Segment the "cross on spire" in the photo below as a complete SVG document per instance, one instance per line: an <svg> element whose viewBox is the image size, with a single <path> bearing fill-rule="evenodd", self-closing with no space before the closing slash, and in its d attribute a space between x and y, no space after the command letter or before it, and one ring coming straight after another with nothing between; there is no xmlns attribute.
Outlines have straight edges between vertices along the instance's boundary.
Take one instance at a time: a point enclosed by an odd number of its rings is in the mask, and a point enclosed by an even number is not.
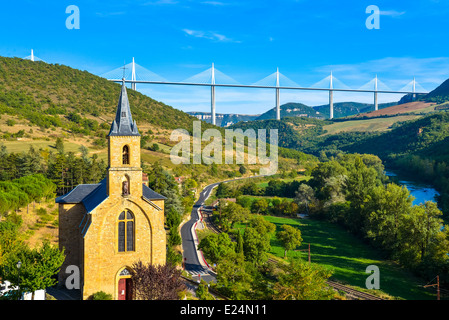
<svg viewBox="0 0 449 320"><path fill-rule="evenodd" d="M126 64L124 60L124 66L120 68L123 69L123 77L121 78L125 79L125 71L127 68L126 69Z"/></svg>

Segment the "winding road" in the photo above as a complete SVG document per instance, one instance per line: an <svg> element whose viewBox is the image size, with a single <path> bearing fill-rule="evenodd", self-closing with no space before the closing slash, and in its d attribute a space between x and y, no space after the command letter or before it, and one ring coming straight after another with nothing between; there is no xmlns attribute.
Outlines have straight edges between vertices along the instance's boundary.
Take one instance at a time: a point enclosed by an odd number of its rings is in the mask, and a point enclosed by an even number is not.
<svg viewBox="0 0 449 320"><path fill-rule="evenodd" d="M242 179L262 177L262 175L239 178L213 183L205 187L201 192L197 201L194 205L191 214L190 220L185 223L181 228L181 233L183 253L183 257L186 271L190 273L194 279L198 279L199 277L207 282L216 281L216 275L207 265L203 259L201 252L197 251L195 241L197 241L195 234L195 224L199 221L200 217L198 211L212 192L213 188L217 187L220 183L224 183Z"/></svg>
<svg viewBox="0 0 449 320"><path fill-rule="evenodd" d="M218 182L206 186L201 192L197 201L194 205L192 210L190 220L181 227L181 232L183 252L183 257L186 271L190 273L193 277L200 277L207 282L214 281L216 280L216 276L205 264L200 262L202 258L201 254L198 253L196 247L194 233L195 224L199 221L200 217L199 216L198 209L203 205L205 201L210 195L214 187L218 186L222 182Z"/></svg>
<svg viewBox="0 0 449 320"><path fill-rule="evenodd" d="M195 232L195 224L199 221L200 217L198 211L203 206L205 201L210 195L213 189L221 183L229 182L246 178L239 178L225 181L223 181L211 184L205 187L200 194L199 198L193 207L190 220L183 225L181 229L182 244L183 250L183 257L185 264L185 270L191 274L194 281L200 278L207 282L216 281L216 275L207 265L203 259L201 251L197 251L195 243L196 239ZM384 300L377 296L356 290L333 281L327 281L327 284L334 289L345 292L350 299L375 300ZM254 176L249 178L261 177L259 176ZM201 263L199 259L203 260Z"/></svg>

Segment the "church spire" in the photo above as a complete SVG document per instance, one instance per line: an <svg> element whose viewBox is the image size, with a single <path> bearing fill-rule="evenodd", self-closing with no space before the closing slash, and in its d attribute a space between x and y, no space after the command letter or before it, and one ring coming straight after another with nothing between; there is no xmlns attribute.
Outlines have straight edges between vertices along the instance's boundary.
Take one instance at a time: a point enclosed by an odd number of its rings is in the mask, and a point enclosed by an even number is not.
<svg viewBox="0 0 449 320"><path fill-rule="evenodd" d="M140 136L135 120L133 121L132 117L125 83L125 79L123 77L121 92L118 104L115 118L112 124L109 136Z"/></svg>

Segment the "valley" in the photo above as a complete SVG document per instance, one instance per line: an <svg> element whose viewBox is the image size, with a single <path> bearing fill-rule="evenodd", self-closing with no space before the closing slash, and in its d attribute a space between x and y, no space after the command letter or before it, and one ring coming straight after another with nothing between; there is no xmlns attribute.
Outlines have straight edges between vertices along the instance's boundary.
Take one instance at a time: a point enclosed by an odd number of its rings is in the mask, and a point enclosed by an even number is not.
<svg viewBox="0 0 449 320"><path fill-rule="evenodd" d="M432 294L417 288L436 273L446 270L447 264L441 254L449 243L445 233L433 233L437 226L447 220L449 205L449 154L446 147L449 142L449 117L445 111L445 101L426 101L425 97L418 101L401 104L385 104L376 112L370 105L351 103L334 104L338 119L327 119L324 105L321 109L295 103L284 104L281 121L271 119L274 109L260 115L236 115L222 121L230 123L229 129L279 129L279 165L277 174L253 184L240 183L232 186L230 193L214 194L211 199L236 198L235 212L259 216L276 226L276 232L271 234L265 252L250 252L247 246L241 267L247 268L249 281L243 286L256 285L256 277L278 278L277 272L263 274L246 263L254 258L254 264L262 267L265 253L282 261L283 247L275 235L286 224L302 231L303 241L313 243L315 268L326 268L333 271L333 279L363 288L364 268L367 263L378 264L384 271L388 299L432 299ZM38 247L44 240L57 245L58 219L52 199L40 202L28 200L21 192L6 187L10 181L35 173L41 174L54 184L55 196L67 193L77 185L101 181L107 169L107 138L121 86L90 74L64 66L57 66L11 58L0 58L0 75L9 75L0 79L0 184L0 197L3 201L2 221L17 225L18 237L32 247ZM250 177L258 174L262 164L209 164L202 161L198 163L174 164L170 157L171 149L179 143L170 138L174 129L183 129L194 135L198 113L190 115L129 89L129 96L132 112L140 128L142 169L148 177L148 186L166 197L166 229L168 241L167 260L181 266L183 254L177 227L190 213L200 190L206 185L238 177ZM438 207L412 205L404 192L390 182L395 181L383 175L384 169L398 173L412 181L430 183L438 192ZM405 231L410 223L426 233L419 221L424 217L432 221L432 242L414 243ZM230 213L227 221L215 216L217 223L234 238L247 227L254 227L249 220L239 220ZM390 224L390 212L397 213L391 205L395 200L401 202L400 223L385 234L376 217L377 213ZM403 250L387 239L396 234L399 229L411 251ZM229 287L223 293L243 298L261 298L255 293L232 291L237 289ZM215 129L224 137L224 126L213 126L204 118L199 136L208 129ZM309 219L297 219L297 215L306 211L311 213ZM416 249L424 244L429 247L428 255ZM289 256L304 259L305 253L297 252ZM48 75L44 81L35 81L44 74ZM443 275L440 279L445 286L448 280ZM203 139L201 149L210 145ZM402 268L407 270L406 275L400 275ZM249 150L248 146L244 141L243 150ZM407 281L413 281L412 290Z"/></svg>

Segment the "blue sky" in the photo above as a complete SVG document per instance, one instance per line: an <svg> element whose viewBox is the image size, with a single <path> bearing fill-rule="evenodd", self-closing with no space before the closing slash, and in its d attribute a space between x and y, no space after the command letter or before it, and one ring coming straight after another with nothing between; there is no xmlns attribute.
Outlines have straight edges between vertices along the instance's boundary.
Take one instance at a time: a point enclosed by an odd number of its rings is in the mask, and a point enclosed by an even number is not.
<svg viewBox="0 0 449 320"><path fill-rule="evenodd" d="M449 54L447 38L447 18L449 14L449 1L437 0L391 1L369 0L343 1L306 0L254 1L189 0L85 1L18 1L4 3L0 12L0 55L26 57L33 48L35 55L48 62L63 64L97 74L103 74L135 59L138 64L172 81L180 81L208 69L213 62L216 68L243 84L251 84L273 73L278 66L281 73L302 86L310 86L328 76L330 72L350 88L358 88L369 82L377 74L380 80L393 89L400 89L414 78L426 89L431 90L449 77ZM217 89L217 113L261 113L274 106L274 90ZM138 91L185 111L210 111L210 91L206 88L157 86L140 85ZM308 91L281 91L281 103L293 101L314 105L327 103L327 94ZM69 14L65 12L68 5L76 5L80 11L80 28L68 30L65 24ZM371 4L380 8L380 29L368 29L364 23L370 15L365 10ZM372 102L372 94L351 94L335 93L334 101L349 101ZM395 100L401 96L379 95L380 102Z"/></svg>

